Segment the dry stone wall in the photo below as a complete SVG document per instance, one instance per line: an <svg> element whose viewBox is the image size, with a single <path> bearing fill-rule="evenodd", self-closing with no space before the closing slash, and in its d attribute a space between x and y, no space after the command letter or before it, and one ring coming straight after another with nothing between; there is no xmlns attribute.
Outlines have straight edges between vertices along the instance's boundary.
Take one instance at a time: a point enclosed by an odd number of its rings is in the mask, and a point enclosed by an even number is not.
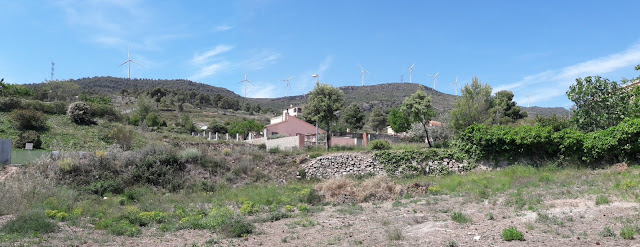
<svg viewBox="0 0 640 247"><path fill-rule="evenodd" d="M400 167L392 172L386 170L383 164L373 158L370 153L336 153L322 156L304 164L302 166L306 173L307 178L315 177L316 178L330 178L354 175L393 175L397 176L405 174L415 173L418 171L427 175L439 175L451 172L456 173L461 173L469 170L471 164L465 161L461 162L451 159L435 160L420 164L414 163L401 165Z"/></svg>

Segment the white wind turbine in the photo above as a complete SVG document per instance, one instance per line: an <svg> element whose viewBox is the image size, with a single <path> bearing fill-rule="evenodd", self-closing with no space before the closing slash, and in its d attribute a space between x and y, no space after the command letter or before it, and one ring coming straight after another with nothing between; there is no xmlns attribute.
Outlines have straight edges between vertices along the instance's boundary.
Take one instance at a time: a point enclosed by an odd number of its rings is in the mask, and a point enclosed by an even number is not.
<svg viewBox="0 0 640 247"><path fill-rule="evenodd" d="M286 81L287 89L287 94L286 94L288 98L288 91L290 84L290 80L295 76L292 76L287 79L281 80L282 81Z"/></svg>
<svg viewBox="0 0 640 247"><path fill-rule="evenodd" d="M410 83L412 83L412 71L415 64L414 62L410 67L408 67L410 71Z"/></svg>
<svg viewBox="0 0 640 247"><path fill-rule="evenodd" d="M361 74L362 82L362 86L364 86L364 81L365 73L369 73L369 72L365 70L362 66L360 66L361 68Z"/></svg>
<svg viewBox="0 0 640 247"><path fill-rule="evenodd" d="M528 107L530 107L530 96L532 95L526 95L528 102L527 108Z"/></svg>
<svg viewBox="0 0 640 247"><path fill-rule="evenodd" d="M428 76L432 77L434 80L434 85L433 89L436 90L437 77L439 74L439 72L438 72L434 75L432 75L428 74Z"/></svg>
<svg viewBox="0 0 640 247"><path fill-rule="evenodd" d="M244 97L246 98L247 83L248 83L255 86L252 82L247 79L247 75L245 72L244 80L237 82L240 83L244 83Z"/></svg>
<svg viewBox="0 0 640 247"><path fill-rule="evenodd" d="M130 66L132 62L139 65L139 66L143 67L145 67L135 61L131 59L130 58L130 53L128 48L128 58L125 62L118 66L119 67L123 65L128 63L128 78L130 81L130 67L132 66Z"/></svg>
<svg viewBox="0 0 640 247"><path fill-rule="evenodd" d="M459 86L458 83L458 76L456 76L456 80L454 83L450 83L455 85L455 93L457 97L458 95L458 94L457 90Z"/></svg>

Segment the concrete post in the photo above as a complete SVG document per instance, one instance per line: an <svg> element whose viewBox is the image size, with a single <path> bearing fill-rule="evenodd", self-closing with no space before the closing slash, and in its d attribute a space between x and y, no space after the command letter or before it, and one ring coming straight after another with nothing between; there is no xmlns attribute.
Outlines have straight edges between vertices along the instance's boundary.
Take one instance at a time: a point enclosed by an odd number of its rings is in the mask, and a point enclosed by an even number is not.
<svg viewBox="0 0 640 247"><path fill-rule="evenodd" d="M12 139L0 139L0 165L7 165L11 164Z"/></svg>
<svg viewBox="0 0 640 247"><path fill-rule="evenodd" d="M229 133L226 133L226 139L228 142L229 138Z"/></svg>
<svg viewBox="0 0 640 247"><path fill-rule="evenodd" d="M215 139L217 142L218 138L218 134L216 131L215 135Z"/></svg>

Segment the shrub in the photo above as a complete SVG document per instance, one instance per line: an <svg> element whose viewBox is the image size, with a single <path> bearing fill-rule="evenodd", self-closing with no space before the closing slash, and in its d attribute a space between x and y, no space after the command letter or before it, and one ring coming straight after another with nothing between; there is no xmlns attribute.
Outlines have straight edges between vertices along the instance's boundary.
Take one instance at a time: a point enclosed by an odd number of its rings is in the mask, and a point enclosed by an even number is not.
<svg viewBox="0 0 640 247"><path fill-rule="evenodd" d="M119 194L123 192L124 190L124 186L120 180L101 180L103 181L98 181L90 184L88 187L89 192L90 192L97 195L102 196L107 193L112 193Z"/></svg>
<svg viewBox="0 0 640 247"><path fill-rule="evenodd" d="M605 237L615 237L616 235L616 234L609 226L605 226L601 232L600 231L600 236Z"/></svg>
<svg viewBox="0 0 640 247"><path fill-rule="evenodd" d="M392 229L387 229L386 232L388 240L392 241L396 241L403 240L404 238L402 231L400 228L390 228Z"/></svg>
<svg viewBox="0 0 640 247"><path fill-rule="evenodd" d="M472 222L471 221L471 219L467 216L461 212L454 212L451 216L451 220L460 224L464 224Z"/></svg>
<svg viewBox="0 0 640 247"><path fill-rule="evenodd" d="M31 130L30 130L19 133L18 137L15 141L13 145L14 145L14 148L20 149L24 149L27 142L28 143L33 143L33 148L36 149L41 149L42 147L42 141L38 132Z"/></svg>
<svg viewBox="0 0 640 247"><path fill-rule="evenodd" d="M5 98L0 98L0 111L7 112L13 111L13 110L22 108L22 102L20 99L12 97L9 97Z"/></svg>
<svg viewBox="0 0 640 247"><path fill-rule="evenodd" d="M229 221L227 225L221 229L223 234L224 235L228 237L244 237L251 233L255 230L255 226L249 222L243 217L239 216L235 216Z"/></svg>
<svg viewBox="0 0 640 247"><path fill-rule="evenodd" d="M112 105L106 104L101 104L91 103L88 106L91 108L90 115L91 117L104 118L113 121L117 121L121 119L121 117L119 113L114 109Z"/></svg>
<svg viewBox="0 0 640 247"><path fill-rule="evenodd" d="M511 227L504 230L503 229L502 235L502 239L506 241L510 241L517 240L522 241L524 240L524 236L522 232L518 231L515 227Z"/></svg>
<svg viewBox="0 0 640 247"><path fill-rule="evenodd" d="M166 122L162 120L158 114L151 112L153 113L149 113L145 118L145 121L148 127L159 127L166 126Z"/></svg>
<svg viewBox="0 0 640 247"><path fill-rule="evenodd" d="M28 109L21 109L12 111L9 115L9 118L14 124L17 129L26 130L36 130L45 128L47 120L47 118L42 112Z"/></svg>
<svg viewBox="0 0 640 247"><path fill-rule="evenodd" d="M240 212L245 215L252 215L259 212L260 210L252 201L248 201L248 200L243 202L243 206L240 208Z"/></svg>
<svg viewBox="0 0 640 247"><path fill-rule="evenodd" d="M92 124L96 123L91 119L91 108L86 103L82 102L75 102L71 104L70 104L67 111L67 117L73 122L77 124Z"/></svg>
<svg viewBox="0 0 640 247"><path fill-rule="evenodd" d="M134 138L134 132L132 128L122 125L117 125L109 134L109 138L110 138L116 142L123 150L127 150L131 149L133 140Z"/></svg>
<svg viewBox="0 0 640 247"><path fill-rule="evenodd" d="M201 151L195 148L189 148L184 150L180 153L180 155L181 159L186 162L195 162L199 161L202 156L202 155Z"/></svg>
<svg viewBox="0 0 640 247"><path fill-rule="evenodd" d="M631 227L623 227L620 232L620 236L624 239L626 240L630 240L634 239L635 231L635 229Z"/></svg>
<svg viewBox="0 0 640 247"><path fill-rule="evenodd" d="M43 212L39 211L30 211L26 213L20 214L14 219L7 222L0 230L3 232L11 234L18 234L24 236L32 236L38 234L52 233L58 231L58 226L47 217Z"/></svg>
<svg viewBox="0 0 640 247"><path fill-rule="evenodd" d="M107 228L107 231L112 234L120 236L124 236L133 237L138 235L141 234L141 230L139 227L132 224L127 221L123 220L111 224L111 226Z"/></svg>
<svg viewBox="0 0 640 247"><path fill-rule="evenodd" d="M391 147L388 141L386 140L372 140L368 145L371 150L389 150Z"/></svg>

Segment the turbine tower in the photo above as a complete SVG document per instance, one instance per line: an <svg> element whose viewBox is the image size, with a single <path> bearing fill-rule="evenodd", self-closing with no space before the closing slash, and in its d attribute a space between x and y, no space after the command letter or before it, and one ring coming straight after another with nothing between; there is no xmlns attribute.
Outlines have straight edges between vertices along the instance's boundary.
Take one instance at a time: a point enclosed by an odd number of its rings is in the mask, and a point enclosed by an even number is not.
<svg viewBox="0 0 640 247"><path fill-rule="evenodd" d="M282 81L286 81L287 89L286 97L287 96L288 98L288 91L290 84L290 80L295 76L292 76L287 79L281 80ZM246 81L246 76L245 79Z"/></svg>
<svg viewBox="0 0 640 247"><path fill-rule="evenodd" d="M410 67L408 67L410 71L410 83L412 83L412 71L415 64L414 62Z"/></svg>
<svg viewBox="0 0 640 247"><path fill-rule="evenodd" d="M51 76L50 80L53 80L54 76L54 68L55 64L52 60L51 62Z"/></svg>
<svg viewBox="0 0 640 247"><path fill-rule="evenodd" d="M128 78L130 81L130 71L131 63L134 63L142 67L145 67L143 66L130 58L130 52L128 48L128 59L120 65L118 67L122 66L123 65L128 63Z"/></svg>
<svg viewBox="0 0 640 247"><path fill-rule="evenodd" d="M364 86L364 79L365 73L369 73L369 72L365 70L362 66L360 66L361 68L362 86Z"/></svg>
<svg viewBox="0 0 640 247"><path fill-rule="evenodd" d="M458 94L457 90L459 86L458 85L458 76L456 76L456 80L454 83L450 83L455 85L455 93L457 97L458 95Z"/></svg>
<svg viewBox="0 0 640 247"><path fill-rule="evenodd" d="M245 72L244 80L243 80L237 83L244 83L244 97L246 98L247 83L248 83L255 86L252 82L247 79L247 75Z"/></svg>
<svg viewBox="0 0 640 247"><path fill-rule="evenodd" d="M432 77L434 80L434 85L433 89L436 90L437 77L439 74L439 72L438 72L434 75L432 75L428 74L428 76Z"/></svg>
<svg viewBox="0 0 640 247"><path fill-rule="evenodd" d="M530 96L532 95L526 95L528 102L527 108L528 107L530 107Z"/></svg>

